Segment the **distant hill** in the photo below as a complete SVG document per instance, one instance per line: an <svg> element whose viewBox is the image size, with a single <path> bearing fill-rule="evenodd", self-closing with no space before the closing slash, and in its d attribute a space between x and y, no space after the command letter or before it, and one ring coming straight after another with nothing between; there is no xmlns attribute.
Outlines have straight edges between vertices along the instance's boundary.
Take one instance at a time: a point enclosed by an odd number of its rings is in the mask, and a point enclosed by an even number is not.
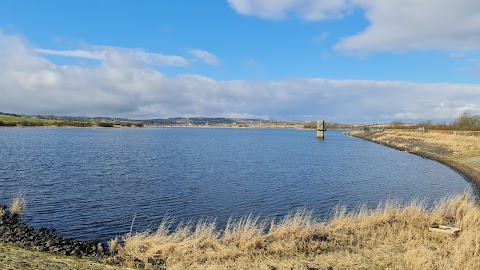
<svg viewBox="0 0 480 270"><path fill-rule="evenodd" d="M0 126L73 126L102 126L121 125L125 125L125 123L129 123L133 125L138 125L139 123L151 125L232 125L241 125L245 126L252 125L303 125L305 121L289 120L270 120L250 118L237 118L215 117L176 117L166 118L144 119L134 119L110 117L97 117L75 116L36 115L25 115L21 114L0 112ZM104 123L109 123L108 125Z"/></svg>
<svg viewBox="0 0 480 270"><path fill-rule="evenodd" d="M355 125L349 124L344 124L332 122L325 122L325 129L329 130L344 129L350 129ZM304 128L309 129L316 129L317 127L317 122L308 122L304 124Z"/></svg>

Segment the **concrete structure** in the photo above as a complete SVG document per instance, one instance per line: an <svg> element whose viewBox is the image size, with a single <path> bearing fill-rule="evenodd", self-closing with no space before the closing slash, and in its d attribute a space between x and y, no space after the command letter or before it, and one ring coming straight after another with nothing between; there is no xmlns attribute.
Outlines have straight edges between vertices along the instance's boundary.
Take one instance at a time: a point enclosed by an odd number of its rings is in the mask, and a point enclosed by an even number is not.
<svg viewBox="0 0 480 270"><path fill-rule="evenodd" d="M322 121L317 121L317 138L324 138L325 130L325 121L321 120Z"/></svg>

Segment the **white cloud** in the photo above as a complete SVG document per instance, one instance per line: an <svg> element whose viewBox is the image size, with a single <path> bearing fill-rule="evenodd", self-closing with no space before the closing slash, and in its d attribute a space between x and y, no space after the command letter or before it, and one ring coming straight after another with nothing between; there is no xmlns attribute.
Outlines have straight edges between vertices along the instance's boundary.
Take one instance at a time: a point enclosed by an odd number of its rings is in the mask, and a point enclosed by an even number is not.
<svg viewBox="0 0 480 270"><path fill-rule="evenodd" d="M365 17L371 24L362 32L344 39L335 48L339 50L368 52L379 51L402 51L416 49L474 50L480 49L480 1L476 0L399 0L395 1L373 0L354 0L365 12Z"/></svg>
<svg viewBox="0 0 480 270"><path fill-rule="evenodd" d="M0 32L0 111L33 114L84 115L93 116L97 115L139 118L149 118L183 116L241 116L282 119L308 119L312 120L319 115L330 121L349 122L389 122L396 119L407 121L413 119L449 120L458 116L460 112L465 111L480 114L480 85L463 84L422 84L388 81L336 80L318 78L277 81L222 81L207 77L193 74L169 77L156 70L144 65L123 65L129 62L129 55L119 51L116 62L106 56L98 65L85 67L70 65L59 66L51 62L19 36L6 35Z"/></svg>
<svg viewBox="0 0 480 270"><path fill-rule="evenodd" d="M300 18L306 20L322 20L341 17L347 15L354 8L362 10L369 25L362 32L344 38L335 46L335 50L363 53L369 53L381 51L399 51L431 49L462 51L480 50L480 0L397 0L393 1L383 0L329 0L325 1L313 0L228 0L229 4L240 14L255 16L267 19L284 19L289 13L294 13Z"/></svg>
<svg viewBox="0 0 480 270"><path fill-rule="evenodd" d="M192 49L188 50L188 52L195 57L210 65L217 66L221 65L220 64L220 60L218 58L218 57L211 53L204 50L196 49Z"/></svg>
<svg viewBox="0 0 480 270"><path fill-rule="evenodd" d="M59 50L43 49L39 48L34 50L37 51L35 52L45 55L52 55L68 57L74 57L91 59L96 60L105 60L105 55L100 51L75 50Z"/></svg>
<svg viewBox="0 0 480 270"><path fill-rule="evenodd" d="M245 15L250 15L268 19L281 19L290 13L294 13L301 18L307 20L321 20L340 17L349 10L348 0L324 0L320 1L316 0L228 0L229 4L233 8L239 13Z"/></svg>
<svg viewBox="0 0 480 270"><path fill-rule="evenodd" d="M45 55L54 55L58 56L82 58L105 61L108 62L120 62L127 65L137 64L135 65L158 66L187 66L191 64L190 61L183 57L174 55L166 55L155 53L148 53L141 49L132 49L120 48L105 46L92 46L85 50L59 50L43 49L39 48L34 50L38 53Z"/></svg>

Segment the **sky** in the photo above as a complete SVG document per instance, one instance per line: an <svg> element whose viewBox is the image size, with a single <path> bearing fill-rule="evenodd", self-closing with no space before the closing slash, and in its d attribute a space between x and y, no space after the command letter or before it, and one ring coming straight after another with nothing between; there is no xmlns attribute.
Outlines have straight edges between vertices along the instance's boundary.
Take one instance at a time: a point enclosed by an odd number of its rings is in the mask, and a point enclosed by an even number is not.
<svg viewBox="0 0 480 270"><path fill-rule="evenodd" d="M393 121L416 122L430 120L437 122L450 122L464 112L480 115L480 1L476 0L228 0L179 0L173 1L81 0L0 0L0 111L24 114L125 117L136 119L201 116L290 120L323 120L346 123L387 123Z"/></svg>

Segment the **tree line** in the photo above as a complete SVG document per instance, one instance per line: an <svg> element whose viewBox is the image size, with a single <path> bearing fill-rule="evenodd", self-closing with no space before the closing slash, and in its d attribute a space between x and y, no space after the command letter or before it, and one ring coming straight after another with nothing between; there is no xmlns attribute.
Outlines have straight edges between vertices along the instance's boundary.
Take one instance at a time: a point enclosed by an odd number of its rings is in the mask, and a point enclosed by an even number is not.
<svg viewBox="0 0 480 270"><path fill-rule="evenodd" d="M447 130L470 131L480 131L480 115L476 115L466 112L464 112L451 123L435 123L431 120L424 121L414 124L405 123L402 121L397 120L389 123L389 128L400 129L406 129L423 128L433 130ZM331 129L340 129L351 128L352 125L325 122L326 130ZM304 124L304 128L309 129L316 129L316 122L308 122Z"/></svg>
<svg viewBox="0 0 480 270"><path fill-rule="evenodd" d="M406 124L401 121L394 121L390 123L391 128L402 129L423 128L433 130L447 130L470 131L480 131L480 115L476 115L466 112L464 112L451 123L434 123L430 120L420 122L412 126L411 124Z"/></svg>

